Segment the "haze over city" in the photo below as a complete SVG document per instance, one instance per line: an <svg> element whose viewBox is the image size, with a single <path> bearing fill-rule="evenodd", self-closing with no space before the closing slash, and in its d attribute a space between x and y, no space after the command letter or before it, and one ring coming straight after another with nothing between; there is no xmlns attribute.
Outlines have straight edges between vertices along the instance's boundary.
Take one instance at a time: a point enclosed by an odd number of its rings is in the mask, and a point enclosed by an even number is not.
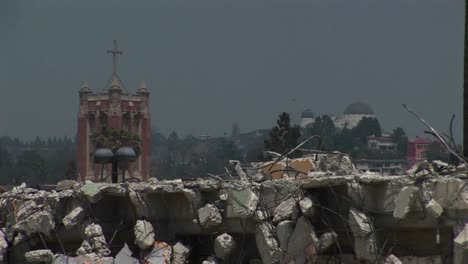
<svg viewBox="0 0 468 264"><path fill-rule="evenodd" d="M420 113L435 127L446 132L452 112L457 114L455 133L457 140L461 142L464 1L407 0L384 1L367 0L345 1L198 1L194 2L172 1L38 1L6 1L0 2L0 28L4 42L0 40L0 52L4 58L0 64L0 82L2 94L0 98L0 134L25 139L54 136L75 136L78 107L78 91L83 81L89 81L90 88L97 91L103 88L111 73L111 57L105 52L112 47L112 40L116 39L125 53L118 58L118 72L127 88L134 92L141 81L145 81L151 93L152 126L165 133L224 135L236 121L243 132L271 127L280 112L289 112L296 122L302 110L309 108L317 114L341 114L347 105L355 101L364 101L372 107L385 131L401 125L410 136L421 135L425 127L402 108L404 102Z"/></svg>

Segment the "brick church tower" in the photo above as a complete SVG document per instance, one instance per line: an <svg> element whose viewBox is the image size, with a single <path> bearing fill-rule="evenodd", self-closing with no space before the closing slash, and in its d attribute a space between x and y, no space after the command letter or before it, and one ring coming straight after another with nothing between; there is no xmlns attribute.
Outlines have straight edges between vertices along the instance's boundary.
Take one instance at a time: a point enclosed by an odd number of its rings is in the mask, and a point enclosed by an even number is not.
<svg viewBox="0 0 468 264"><path fill-rule="evenodd" d="M112 54L113 58L113 69L110 81L101 92L93 92L90 88L87 82L84 82L79 92L78 134L77 132L78 148L77 164L78 170L78 180L83 181L88 180L97 181L103 168L104 175L109 175L111 170L110 164L106 165L94 164L94 155L95 147L92 138L93 135L98 134L107 129L125 130L138 135L141 139L141 150L136 161L129 163L127 170L131 177L142 179L146 179L149 177L151 136L149 102L149 91L143 81L136 93L128 92L116 72L116 60L118 55L124 53L117 46L116 41L114 41L114 49L106 51Z"/></svg>

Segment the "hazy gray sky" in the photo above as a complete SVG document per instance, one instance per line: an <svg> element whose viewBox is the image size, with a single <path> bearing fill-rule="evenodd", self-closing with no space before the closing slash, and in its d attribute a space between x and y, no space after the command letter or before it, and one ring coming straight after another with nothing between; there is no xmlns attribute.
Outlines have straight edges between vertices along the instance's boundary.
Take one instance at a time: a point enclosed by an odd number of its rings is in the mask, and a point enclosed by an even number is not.
<svg viewBox="0 0 468 264"><path fill-rule="evenodd" d="M230 131L232 123L238 122L242 131L271 127L279 112L286 111L297 118L302 110L310 107L316 113L340 114L348 104L354 101L369 102L386 130L402 125L412 136L426 129L400 106L404 102L417 110L438 129L446 131L451 113L457 113L457 136L461 136L464 0L416 0L306 0L263 1L247 0L226 1L218 0L177 1L55 0L2 0L0 4L0 134L21 137L75 135L78 106L78 91L83 80L88 80L92 89L101 89L109 78L112 58L104 52L111 47L113 39L117 39L125 54L119 58L119 73L128 88L134 91L141 80L145 80L151 92L152 125L166 133L173 130L183 133L219 135Z"/></svg>

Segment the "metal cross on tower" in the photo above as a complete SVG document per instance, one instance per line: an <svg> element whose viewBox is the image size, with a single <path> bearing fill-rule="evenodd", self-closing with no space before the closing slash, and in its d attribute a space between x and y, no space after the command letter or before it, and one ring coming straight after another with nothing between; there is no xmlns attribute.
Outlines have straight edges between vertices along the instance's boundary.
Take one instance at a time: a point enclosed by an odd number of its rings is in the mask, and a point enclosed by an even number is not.
<svg viewBox="0 0 468 264"><path fill-rule="evenodd" d="M115 75L117 74L117 68L116 70L117 64L116 66L117 61L117 57L118 53L119 55L123 54L123 51L117 47L117 42L115 39L113 42L113 49L111 50L107 50L107 53L112 53L113 59L112 70L112 74Z"/></svg>

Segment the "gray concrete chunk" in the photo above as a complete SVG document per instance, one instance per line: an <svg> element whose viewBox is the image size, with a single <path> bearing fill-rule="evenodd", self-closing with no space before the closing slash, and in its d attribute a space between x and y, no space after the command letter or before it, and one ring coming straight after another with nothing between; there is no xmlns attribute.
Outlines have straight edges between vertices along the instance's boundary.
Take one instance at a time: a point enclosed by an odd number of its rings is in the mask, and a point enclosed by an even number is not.
<svg viewBox="0 0 468 264"><path fill-rule="evenodd" d="M53 258L53 254L51 250L45 249L41 249L43 250L38 250L30 251L25 253L25 258L27 262L38 263L47 263L51 262Z"/></svg>
<svg viewBox="0 0 468 264"><path fill-rule="evenodd" d="M222 223L222 217L217 207L211 204L206 204L206 205L198 210L198 214L199 222L202 227L206 229L218 226Z"/></svg>
<svg viewBox="0 0 468 264"><path fill-rule="evenodd" d="M83 221L85 216L85 212L83 208L80 206L78 206L68 214L62 219L62 222L67 230L68 230L78 225Z"/></svg>
<svg viewBox="0 0 468 264"><path fill-rule="evenodd" d="M145 220L138 220L135 225L134 227L135 243L138 247L142 249L146 249L150 247L154 244L155 241L154 236L155 236L153 227L151 223Z"/></svg>
<svg viewBox="0 0 468 264"><path fill-rule="evenodd" d="M236 243L232 236L226 233L225 232L217 237L216 238L214 242L214 250L216 257L225 261L228 260L229 256L232 254L236 247Z"/></svg>

